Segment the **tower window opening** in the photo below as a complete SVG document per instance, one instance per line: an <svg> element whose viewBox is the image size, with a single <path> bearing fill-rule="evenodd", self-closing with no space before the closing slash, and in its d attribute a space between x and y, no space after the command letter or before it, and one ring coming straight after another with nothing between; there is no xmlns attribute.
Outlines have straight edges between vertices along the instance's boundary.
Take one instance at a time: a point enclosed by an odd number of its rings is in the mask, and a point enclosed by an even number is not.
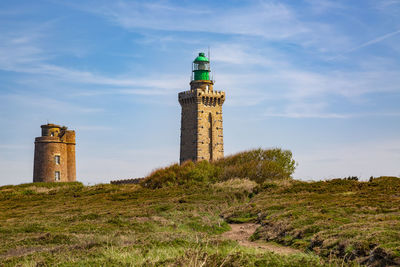
<svg viewBox="0 0 400 267"><path fill-rule="evenodd" d="M209 71L210 70L210 66L209 63L205 62L197 62L199 63L194 63L193 66L193 70L205 70Z"/></svg>
<svg viewBox="0 0 400 267"><path fill-rule="evenodd" d="M53 137L54 136L54 132L51 132L51 136Z"/></svg>
<svg viewBox="0 0 400 267"><path fill-rule="evenodd" d="M55 181L60 181L60 171L55 171Z"/></svg>
<svg viewBox="0 0 400 267"><path fill-rule="evenodd" d="M54 160L55 158L55 162L58 166L60 163L60 155L55 155Z"/></svg>

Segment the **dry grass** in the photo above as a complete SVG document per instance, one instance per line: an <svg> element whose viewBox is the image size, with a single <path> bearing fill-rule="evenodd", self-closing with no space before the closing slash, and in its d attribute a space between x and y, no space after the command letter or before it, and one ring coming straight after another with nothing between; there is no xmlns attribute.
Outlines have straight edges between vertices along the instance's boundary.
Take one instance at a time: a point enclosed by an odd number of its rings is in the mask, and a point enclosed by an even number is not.
<svg viewBox="0 0 400 267"><path fill-rule="evenodd" d="M226 221L243 222L253 221L262 224L253 238L273 241L298 248L305 251L309 250L328 258L333 256L349 260L355 260L364 264L400 264L400 179L393 177L382 177L369 182L362 182L337 179L329 181L309 182L292 181L290 186L278 186L273 183L264 184L257 195L244 205L232 208L224 213Z"/></svg>
<svg viewBox="0 0 400 267"><path fill-rule="evenodd" d="M316 256L305 254L282 256L240 246L236 242L225 240L219 235L229 229L228 224L219 216L224 210L248 201L248 185L253 182L245 181L242 186L236 186L240 181L235 181L232 187L223 187L187 185L151 190L135 185L101 185L85 187L78 183L66 184L34 184L0 187L0 266L63 266L67 265L88 266L254 266L324 266L323 261ZM49 188L44 190L36 188Z"/></svg>
<svg viewBox="0 0 400 267"><path fill-rule="evenodd" d="M384 177L367 182L337 179L331 181L309 182L296 181L288 178L288 174L294 170L294 162L291 158L291 153L279 150L253 150L214 163L202 162L196 164L188 162L181 166L175 165L156 171L140 185L112 185L106 184L86 187L79 183L39 183L0 187L0 266L176 266L355 266L359 263L373 266L400 265L400 178ZM220 235L230 229L228 222L239 223L253 222L261 225L251 239L271 241L298 249L305 252L291 255L278 255L253 248L241 246L236 242L223 239Z"/></svg>
<svg viewBox="0 0 400 267"><path fill-rule="evenodd" d="M214 187L224 189L230 188L231 189L240 189L244 190L248 192L252 192L254 188L255 188L259 185L257 183L248 179L233 178L226 181L220 182L213 184Z"/></svg>

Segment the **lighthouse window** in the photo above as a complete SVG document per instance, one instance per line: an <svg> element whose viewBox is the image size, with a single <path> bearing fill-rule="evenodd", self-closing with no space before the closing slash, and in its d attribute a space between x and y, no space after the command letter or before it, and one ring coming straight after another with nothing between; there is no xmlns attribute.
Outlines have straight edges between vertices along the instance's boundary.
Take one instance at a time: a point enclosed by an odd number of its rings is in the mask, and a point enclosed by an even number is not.
<svg viewBox="0 0 400 267"><path fill-rule="evenodd" d="M60 157L61 156L57 155L55 157L55 162L58 166L60 163Z"/></svg>
<svg viewBox="0 0 400 267"><path fill-rule="evenodd" d="M60 181L60 172L59 171L55 171L55 181Z"/></svg>

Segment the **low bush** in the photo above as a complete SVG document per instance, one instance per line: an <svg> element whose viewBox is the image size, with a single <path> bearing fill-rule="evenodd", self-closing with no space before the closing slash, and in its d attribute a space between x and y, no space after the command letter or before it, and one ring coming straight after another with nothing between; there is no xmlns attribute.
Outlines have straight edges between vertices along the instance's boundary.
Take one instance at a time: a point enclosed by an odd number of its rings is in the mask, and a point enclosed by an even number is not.
<svg viewBox="0 0 400 267"><path fill-rule="evenodd" d="M195 163L188 161L181 164L183 165L176 164L163 168L154 171L141 182L141 185L150 188L161 188L166 186L187 184L188 183L207 183L216 181L219 174L221 170L213 164L207 161L203 161Z"/></svg>
<svg viewBox="0 0 400 267"><path fill-rule="evenodd" d="M286 179L290 178L294 171L296 166L296 163L292 157L291 151L278 148L265 150L261 149L252 150L243 152L230 156L224 158L213 163L222 170L219 178L222 180L227 180L234 177L239 178L248 178L260 184L266 181L272 181Z"/></svg>
<svg viewBox="0 0 400 267"><path fill-rule="evenodd" d="M272 181L290 179L296 167L296 163L292 157L292 151L276 148L267 150L259 149L242 152L213 162L203 161L197 162L187 161L180 165L176 164L163 168L154 171L141 182L141 185L151 188L159 188L172 185L180 185L190 183L213 183L222 181L226 181L233 178L247 178L260 184L268 181Z"/></svg>

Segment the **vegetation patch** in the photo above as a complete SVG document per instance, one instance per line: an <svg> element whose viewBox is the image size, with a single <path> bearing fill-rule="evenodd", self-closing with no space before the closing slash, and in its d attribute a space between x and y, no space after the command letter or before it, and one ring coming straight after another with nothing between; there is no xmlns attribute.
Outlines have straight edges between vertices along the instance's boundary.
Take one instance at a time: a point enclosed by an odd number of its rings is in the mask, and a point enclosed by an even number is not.
<svg viewBox="0 0 400 267"><path fill-rule="evenodd" d="M195 163L188 161L181 165L175 164L165 168L158 169L145 178L141 183L142 186L155 189L168 186L188 184L202 184L215 183L229 180L233 178L238 178L249 179L257 183L261 184L267 181L287 180L291 178L297 164L292 157L292 153L288 150L284 150L277 148L267 150L259 149L247 151L223 158L214 162L202 161Z"/></svg>
<svg viewBox="0 0 400 267"><path fill-rule="evenodd" d="M248 218L257 215L256 221L261 225L252 238L271 241L301 249L305 251L311 251L323 257L330 257L334 256L348 261L355 260L361 264L372 265L400 265L400 217L400 179L395 177L385 177L375 178L369 182L360 182L351 177L344 179L335 179L328 181L309 182L293 181L289 184L282 186L261 185L257 194L247 203L227 210L223 214L228 221L241 222L241 217ZM247 216L239 216L243 213ZM235 221L235 217L240 219Z"/></svg>
<svg viewBox="0 0 400 267"><path fill-rule="evenodd" d="M400 179L395 177L374 178L362 183L353 177L328 181L304 182L291 179L295 164L290 152L277 149L247 151L212 163L206 162L177 164L156 171L143 180L141 185L112 185L104 184L86 187L79 183L39 183L0 187L0 265L5 266L238 266L370 266L400 265ZM234 241L224 239L221 234L231 229L228 223L241 223L255 222L260 225L250 239L256 241L265 241L293 247L304 252L287 255L274 254L256 247L243 246Z"/></svg>

